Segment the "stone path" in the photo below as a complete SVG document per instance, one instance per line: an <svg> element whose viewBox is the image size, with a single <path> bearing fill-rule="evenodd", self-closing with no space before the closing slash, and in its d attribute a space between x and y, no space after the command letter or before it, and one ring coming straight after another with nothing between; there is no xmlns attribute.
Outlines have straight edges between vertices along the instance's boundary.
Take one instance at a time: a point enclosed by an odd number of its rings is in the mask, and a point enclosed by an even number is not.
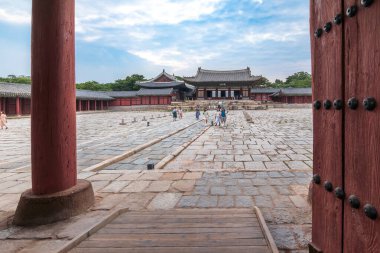
<svg viewBox="0 0 380 253"><path fill-rule="evenodd" d="M147 164L150 163L156 164L168 155L174 151L181 145L189 141L197 134L202 131L205 127L204 123L200 122L190 127L147 148L128 158L124 160L107 167L103 170L143 170L147 169Z"/></svg>
<svg viewBox="0 0 380 253"><path fill-rule="evenodd" d="M114 113L86 114L78 116L77 125L77 149L78 170L84 169L107 159L121 154L126 151L151 140L169 133L175 130L180 129L195 121L193 114L185 114L184 119L173 122L170 113L154 112L145 113L123 112L116 112ZM2 141L0 148L0 153L4 158L0 163L0 170L6 172L24 171L27 172L30 170L30 118L21 119L10 121L8 131L0 131L0 137ZM125 119L126 125L119 125L121 119ZM138 122L132 123L135 118ZM150 126L146 126L149 120ZM146 121L141 121L145 117Z"/></svg>
<svg viewBox="0 0 380 253"><path fill-rule="evenodd" d="M92 182L96 195L96 203L90 212L63 222L34 228L9 227L0 231L0 252L44 252L52 252L113 211L123 207L134 211L182 208L248 208L256 205L261 209L277 245L284 252L307 252L306 247L311 235L311 208L307 201L308 184L312 175L312 144L311 109L283 109L282 110L248 111L253 116L254 124L250 124L245 121L241 111L233 111L229 115L227 128L212 127L189 146L161 171L145 171L146 165L140 170L131 170L126 167L109 168L96 172L79 171L77 176ZM113 148L124 144L117 139L122 137L127 142L133 139L134 131L140 135L142 140L150 140L146 131L157 135L172 131L175 126L179 127L194 122L193 115L188 116L181 122L171 122L171 118L160 119L161 125L153 122L151 127L146 127L146 121L125 126L118 126L120 113L78 115L78 141L84 152L88 155L87 159L91 160L98 156L97 150L91 155L91 147L104 142L101 150L112 153ZM10 216L15 209L21 192L30 186L30 171L2 167L3 159L0 168L0 218ZM28 154L21 152L28 149L28 145L20 141L28 135L20 129L13 132L0 132L1 137L5 137L8 145L0 147L0 154L8 165L14 160L24 158ZM174 148L177 144L203 129L203 124L199 123L168 139L166 144L163 142L144 151L145 158L153 159L155 151ZM28 119L11 122L10 126L27 127ZM143 117L144 113L123 113L130 122L135 114ZM111 131L100 124L110 124ZM137 160L130 157L127 164ZM107 120L117 115L113 121ZM148 118L152 113L145 113ZM89 138L85 139L87 130Z"/></svg>
<svg viewBox="0 0 380 253"><path fill-rule="evenodd" d="M205 170L214 170L229 169L261 171L262 170L286 170L293 169L310 170L312 165L312 140L311 117L309 110L294 110L287 111L285 110L253 111L250 112L253 117L255 124L250 124L244 121L243 115L240 111L232 112L229 116L229 125L227 129L215 127L210 129L208 132L191 145L172 163L165 168L168 169L188 169L199 168Z"/></svg>

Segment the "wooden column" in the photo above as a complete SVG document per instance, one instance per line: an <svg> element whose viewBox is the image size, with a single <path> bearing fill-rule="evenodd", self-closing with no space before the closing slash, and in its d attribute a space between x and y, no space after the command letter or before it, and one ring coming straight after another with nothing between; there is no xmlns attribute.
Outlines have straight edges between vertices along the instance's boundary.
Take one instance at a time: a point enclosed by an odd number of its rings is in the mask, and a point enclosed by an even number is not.
<svg viewBox="0 0 380 253"><path fill-rule="evenodd" d="M90 111L91 110L90 106L90 102L91 101L87 100L87 111Z"/></svg>
<svg viewBox="0 0 380 253"><path fill-rule="evenodd" d="M13 223L19 226L31 226L47 224L66 219L86 211L94 202L94 193L90 182L83 180L77 180L76 161L76 107L75 84L75 28L75 0L33 0L32 5L32 79L33 83L32 88L31 136L32 188L22 193L14 216Z"/></svg>
<svg viewBox="0 0 380 253"><path fill-rule="evenodd" d="M19 116L21 115L21 111L20 98L18 97L16 97L16 115Z"/></svg>
<svg viewBox="0 0 380 253"><path fill-rule="evenodd" d="M101 100L100 102L101 104L101 110L103 110L103 105L104 101Z"/></svg>
<svg viewBox="0 0 380 253"><path fill-rule="evenodd" d="M32 15L32 102L31 133L32 175L32 190L35 195L51 194L68 189L76 185L77 178L76 167L76 107L75 84L75 51L74 0L33 0Z"/></svg>

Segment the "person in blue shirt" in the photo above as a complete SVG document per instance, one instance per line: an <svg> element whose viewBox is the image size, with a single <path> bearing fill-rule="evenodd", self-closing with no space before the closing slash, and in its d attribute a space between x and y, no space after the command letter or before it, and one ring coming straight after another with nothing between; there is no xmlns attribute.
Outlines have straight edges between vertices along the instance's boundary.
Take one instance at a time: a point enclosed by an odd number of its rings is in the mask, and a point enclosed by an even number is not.
<svg viewBox="0 0 380 253"><path fill-rule="evenodd" d="M175 107L172 112L173 117L173 121L176 121L177 117L177 110Z"/></svg>
<svg viewBox="0 0 380 253"><path fill-rule="evenodd" d="M199 120L200 114L200 110L198 105L196 108L196 120Z"/></svg>
<svg viewBox="0 0 380 253"><path fill-rule="evenodd" d="M227 113L224 107L221 109L221 123L224 125L222 126L226 126Z"/></svg>

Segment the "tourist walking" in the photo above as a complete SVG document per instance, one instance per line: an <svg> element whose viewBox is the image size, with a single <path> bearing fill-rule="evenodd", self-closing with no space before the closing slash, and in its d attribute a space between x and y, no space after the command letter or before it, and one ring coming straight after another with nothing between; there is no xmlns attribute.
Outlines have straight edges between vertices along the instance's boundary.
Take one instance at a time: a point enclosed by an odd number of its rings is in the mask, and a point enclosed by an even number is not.
<svg viewBox="0 0 380 253"><path fill-rule="evenodd" d="M221 113L219 109L218 109L215 114L215 126L220 126L221 117Z"/></svg>
<svg viewBox="0 0 380 253"><path fill-rule="evenodd" d="M221 122L224 127L226 126L227 113L224 107L222 107L221 112Z"/></svg>
<svg viewBox="0 0 380 253"><path fill-rule="evenodd" d="M179 119L182 119L183 117L183 112L180 106L178 112Z"/></svg>
<svg viewBox="0 0 380 253"><path fill-rule="evenodd" d="M8 130L7 123L7 118L6 114L2 111L0 111L0 126L2 130L4 126L6 130L7 128Z"/></svg>
<svg viewBox="0 0 380 253"><path fill-rule="evenodd" d="M172 112L173 120L174 121L178 120L177 119L177 110L175 107Z"/></svg>
<svg viewBox="0 0 380 253"><path fill-rule="evenodd" d="M196 108L196 119L199 120L200 114L200 110L198 105Z"/></svg>
<svg viewBox="0 0 380 253"><path fill-rule="evenodd" d="M209 121L211 126L213 126L215 122L215 115L214 114L210 112L209 115Z"/></svg>
<svg viewBox="0 0 380 253"><path fill-rule="evenodd" d="M203 114L204 119L205 123L206 127L208 123L209 113L205 107Z"/></svg>

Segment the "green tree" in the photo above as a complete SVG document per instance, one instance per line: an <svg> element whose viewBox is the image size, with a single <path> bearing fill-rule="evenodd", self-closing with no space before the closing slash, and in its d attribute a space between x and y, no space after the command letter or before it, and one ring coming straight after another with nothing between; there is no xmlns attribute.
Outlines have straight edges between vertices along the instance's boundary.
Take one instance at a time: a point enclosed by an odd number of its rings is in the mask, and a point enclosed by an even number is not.
<svg viewBox="0 0 380 253"><path fill-rule="evenodd" d="M120 79L115 81L114 83L110 84L113 91L122 91L139 90L139 86L135 84L140 81L144 81L145 79L143 75L136 74L132 74L134 75L128 76L124 79Z"/></svg>
<svg viewBox="0 0 380 253"><path fill-rule="evenodd" d="M265 77L261 77L261 78L257 83L258 86L263 87L271 87L272 85L272 83Z"/></svg>
<svg viewBox="0 0 380 253"><path fill-rule="evenodd" d="M87 81L89 82L79 83L76 85L77 89L85 90L100 91L110 91L111 89L110 85L105 84L101 84L95 81Z"/></svg>
<svg viewBox="0 0 380 253"><path fill-rule="evenodd" d="M309 73L305 72L297 72L287 78L284 84L284 87L291 87L300 88L307 87L311 87L312 79L311 81L311 76Z"/></svg>
<svg viewBox="0 0 380 253"><path fill-rule="evenodd" d="M13 75L9 75L6 77L0 77L0 82L13 83L27 84L31 84L31 78L29 76L25 76L21 75L19 76Z"/></svg>

